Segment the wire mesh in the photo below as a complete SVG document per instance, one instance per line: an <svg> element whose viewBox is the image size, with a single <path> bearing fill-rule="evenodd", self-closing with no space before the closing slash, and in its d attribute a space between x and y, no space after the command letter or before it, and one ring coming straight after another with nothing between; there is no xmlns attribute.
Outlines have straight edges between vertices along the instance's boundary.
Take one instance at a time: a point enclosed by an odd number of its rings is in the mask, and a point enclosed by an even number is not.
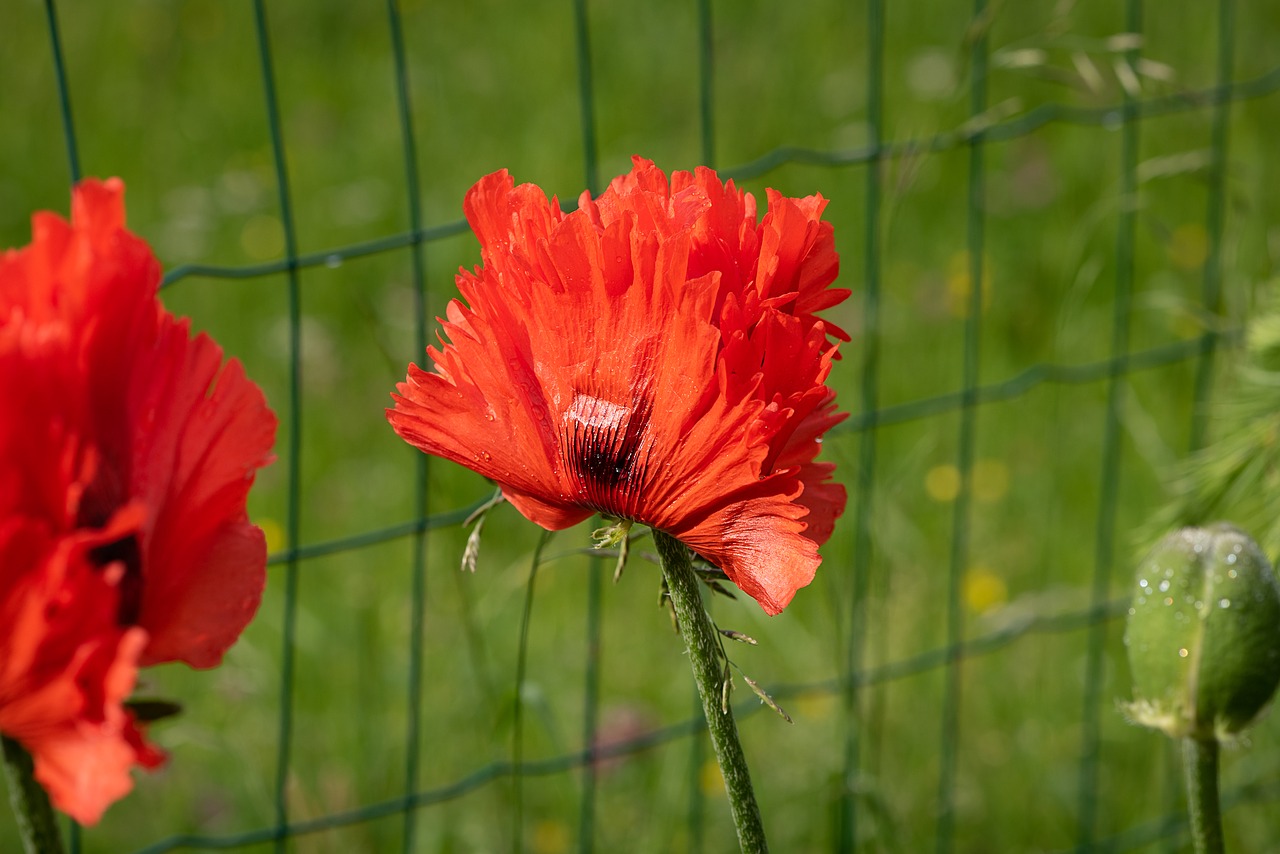
<svg viewBox="0 0 1280 854"><path fill-rule="evenodd" d="M861 169L865 183L863 230L858 268L862 318L856 412L831 438L857 443L850 517L843 523L853 544L840 659L830 678L773 687L777 700L818 696L839 698L844 720L840 774L833 784L834 848L851 851L863 837L868 807L861 784L885 725L884 694L868 696L866 690L930 673L943 675L933 835L938 852L954 848L966 664L1036 635L1083 634L1087 646L1075 791L1074 850L1131 850L1180 835L1184 823L1174 800L1160 818L1105 833L1099 829L1099 768L1106 758L1101 722L1112 702L1103 690L1107 648L1127 605L1114 597L1126 392L1132 377L1172 365L1195 364L1189 446L1204 444L1217 351L1236 344L1238 329L1212 325L1190 340L1134 348L1129 330L1134 298L1140 133L1145 121L1162 116L1209 112L1210 132L1201 309L1214 318L1222 313L1230 110L1241 100L1277 97L1280 65L1247 80L1234 78L1235 18L1232 0L1218 2L1215 84L1208 88L1147 97L1123 87L1121 104L1091 107L1044 103L1008 118L992 114L987 100L988 34L997 10L975 0L967 43L968 117L958 130L917 138L890 139L885 126L885 3L868 0L865 9L865 144L838 150L779 146L720 173L744 181L788 165ZM270 844L278 851L323 831L400 817L402 851L419 848L415 822L425 809L457 801L499 781L513 782L512 847L523 850L523 780L577 774L577 849L593 851L598 822L598 770L604 760L689 744L688 851L704 849L706 805L697 781L705 760L696 699L687 718L600 746L601 674L616 653L604 648L601 560L591 557L582 640L585 662L579 747L547 758L529 759L524 741L527 635L535 618L535 583L548 536L534 548L525 585L509 759L489 762L443 785L422 786L423 698L438 688L425 679L426 658L439 653L425 644L428 542L433 532L458 525L485 502L432 510L431 471L426 457L418 455L410 472L413 499L408 520L328 539L303 537L304 383L303 274L369 256L403 253L410 257L416 354L428 344L428 247L467 230L460 219L429 226L421 202L425 178L421 174L404 21L398 0L388 0L386 10L402 156L406 231L313 252L300 252L278 89L266 0L253 0L253 25L284 248L281 259L247 265L183 264L168 271L164 287L190 280L257 279L284 274L286 285L288 384L281 455L286 473L284 539L268 560L284 588L272 819L254 829L220 833L178 833L138 849L149 853L186 849L234 849ZM1037 362L1002 380L983 376L982 349L988 231L985 160L989 145L1032 136L1057 125L1119 131L1120 141L1110 348L1105 358L1066 364ZM1027 397L1040 387L1095 386L1106 387L1092 579L1088 604L1053 614L1035 614L986 633L967 636L961 591L970 561L975 466L982 407ZM294 718L298 609L305 562L411 540L408 573L411 604L399 795L311 818L294 817L289 786L297 729ZM881 302L885 278L884 189L887 163L897 158L944 152L964 152L967 193L963 203L968 291L960 362L951 391L894 404L882 401ZM877 571L876 489L883 472L879 437L887 427L944 419L956 415L953 448L958 487L951 511L943 645L918 654L874 661L871 608L890 593L891 578ZM600 189L595 68L586 1L572 3L583 180L592 191ZM716 166L716 37L710 0L696 3L698 59L698 145L702 162ZM82 173L55 0L44 1L71 181ZM1227 806L1280 799L1280 779L1227 792ZM1124 33L1141 35L1144 24L1141 0L1126 0ZM1130 67L1142 61L1139 39L1120 52ZM755 701L737 704L738 715L751 716L761 708ZM92 831L72 836L76 848L91 843Z"/></svg>

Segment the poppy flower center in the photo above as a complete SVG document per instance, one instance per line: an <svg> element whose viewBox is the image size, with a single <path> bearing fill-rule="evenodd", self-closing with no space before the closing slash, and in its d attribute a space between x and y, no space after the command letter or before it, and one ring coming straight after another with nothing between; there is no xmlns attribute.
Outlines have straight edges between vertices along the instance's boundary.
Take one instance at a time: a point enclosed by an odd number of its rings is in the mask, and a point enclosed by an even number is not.
<svg viewBox="0 0 1280 854"><path fill-rule="evenodd" d="M140 614L142 590L142 554L137 534L129 533L115 540L93 548L88 552L88 558L99 571L118 563L124 568L117 585L119 596L116 619L118 626L136 626ZM79 528L94 529L106 527L122 504L119 472L108 465L97 466L95 475L86 488L78 509L76 524Z"/></svg>
<svg viewBox="0 0 1280 854"><path fill-rule="evenodd" d="M650 451L645 441L652 404L643 393L629 406L584 393L575 393L574 400L564 416L562 445L565 465L577 488L579 500L585 505L606 514L623 518L634 518L632 512L639 489L645 481Z"/></svg>
<svg viewBox="0 0 1280 854"><path fill-rule="evenodd" d="M120 595L116 618L118 626L136 626L140 613L142 589L142 558L137 536L132 533L117 540L94 548L89 551L88 557L98 569L104 569L114 563L120 563L124 570L117 587Z"/></svg>

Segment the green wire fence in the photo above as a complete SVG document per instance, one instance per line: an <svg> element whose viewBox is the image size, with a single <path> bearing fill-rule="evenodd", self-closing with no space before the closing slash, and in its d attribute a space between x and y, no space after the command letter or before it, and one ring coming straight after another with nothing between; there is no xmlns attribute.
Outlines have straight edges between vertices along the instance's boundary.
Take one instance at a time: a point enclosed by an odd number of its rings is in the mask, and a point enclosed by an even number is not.
<svg viewBox="0 0 1280 854"><path fill-rule="evenodd" d="M1186 826L1176 796L1164 790L1161 816L1117 829L1102 827L1099 773L1110 757L1101 722L1115 707L1103 678L1126 604L1114 596L1127 567L1120 513L1126 398L1133 377L1182 364L1191 370L1190 448L1204 445L1218 353L1237 344L1238 325L1209 323L1193 338L1135 347L1133 341L1139 152L1144 124L1161 117L1203 114L1210 126L1204 221L1207 242L1198 310L1213 318L1224 314L1224 243L1231 197L1227 188L1232 106L1246 100L1280 98L1280 62L1256 77L1235 78L1235 3L1216 2L1216 80L1210 86L1151 96L1122 87L1120 102L1094 107L1043 102L1008 117L989 106L990 30L1000 5L975 0L965 44L968 119L948 133L892 138L886 124L886 15L906 14L880 0L866 0L851 23L865 40L864 143L850 148L778 147L719 171L743 182L788 166L821 167L830 172L829 198L860 180L864 197L860 238L843 237L844 283L859 293L861 329L839 370L856 379L857 394L842 400L853 416L827 440L846 449L842 476L850 486L850 504L836 536L848 545L846 600L837 603L844 629L829 676L800 682L770 681L777 701L826 696L839 702L839 766L818 821L829 821L832 850L855 850L878 820L860 782L869 767L885 764L877 752L888 712L877 688L933 672L943 677L935 722L940 731L933 803L917 805L939 853L956 848L967 667L1035 636L1077 636L1086 649L1079 702L1079 748L1075 769L1072 850L1122 851L1177 843ZM430 332L427 254L434 244L467 231L460 219L431 224L422 203L425 175L415 128L431 117L416 116L400 0L387 0L385 12L395 96L401 150L405 231L312 252L301 252L289 163L290 142L283 122L276 70L288 59L274 52L268 0L252 0L252 20L283 242L282 259L246 265L183 264L168 270L163 287L215 287L217 280L284 277L287 309L288 396L275 402L287 426L278 451L285 478L283 540L269 560L275 583L284 585L278 680L279 702L270 822L230 833L180 833L137 848L142 852L253 848L284 851L332 830L393 818L401 822L400 850L421 850L420 826L437 810L501 781L515 781L509 822L516 850L522 849L523 781L577 777L577 850L595 849L601 762L689 745L689 812L654 820L686 823L687 850L718 850L703 822L720 805L706 801L696 780L706 758L695 699L686 717L600 746L603 672L614 664L601 648L605 561L592 557L587 572L580 749L541 758L528 757L522 741L527 632L537 620L534 584L546 538L534 550L525 592L510 759L476 763L473 771L444 784L423 785L424 706L432 690L450 690L427 679L427 661L439 652L424 643L429 577L456 572L456 563L428 567L429 541L438 531L460 525L483 501L469 504L429 491L433 468L422 454L401 473L414 484L405 519L337 538L304 539L304 313L307 272L377 255L407 255L414 299L414 359L421 360ZM984 287L990 241L987 159L991 145L1026 139L1059 126L1119 134L1118 152L1103 148L1118 163L1109 349L1104 358L1066 363L1035 362L1006 377L984 373ZM318 816L297 817L288 783L301 731L294 717L299 588L307 561L409 540L406 574L410 608L399 795ZM1071 385L1102 388L1104 405L1088 603L1053 613L1033 613L980 634L966 633L962 586L973 553L974 479L984 408ZM950 151L963 156L965 195L954 200L953 220L962 219L969 291L953 391L886 404L882 320L888 273L884 234L887 170L894 161ZM945 570L939 573L945 643L923 652L897 656L877 645L877 604L897 592L880 566L876 501L885 476L884 431L903 425L955 425L947 440L958 476ZM581 140L581 185L598 192L602 185L596 79L605 57L593 48L588 2L573 0L572 9ZM717 25L732 9L695 0L699 161L718 167L716 95L727 82L717 72ZM75 106L90 94L69 84L55 0L44 0L70 179L82 175ZM1280 776L1226 792L1228 808L1264 803L1273 811L1280 799ZM1148 23L1141 0L1125 0L1123 32L1140 35ZM1142 61L1142 41L1134 39L1117 55L1132 68ZM75 849L93 849L94 829L72 834ZM736 705L739 716L751 716L762 708L753 699ZM821 573L838 572L830 558Z"/></svg>

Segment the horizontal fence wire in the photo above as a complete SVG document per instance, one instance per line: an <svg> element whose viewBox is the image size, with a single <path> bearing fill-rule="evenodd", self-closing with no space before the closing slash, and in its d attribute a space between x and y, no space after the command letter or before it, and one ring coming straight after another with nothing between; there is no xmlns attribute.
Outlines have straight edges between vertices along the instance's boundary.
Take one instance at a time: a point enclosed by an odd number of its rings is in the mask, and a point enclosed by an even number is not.
<svg viewBox="0 0 1280 854"><path fill-rule="evenodd" d="M852 167L902 156L957 150L979 135L986 144L1007 141L1031 134L1053 124L1117 128L1123 121L1120 107L1082 108L1056 104L1040 105L1016 117L971 123L964 128L923 137L840 150L821 150L788 146L779 147L748 163L719 170L721 177L741 180L757 178L786 165ZM1131 122L1200 110L1219 104L1262 98L1280 91L1280 65L1252 79L1134 101ZM420 242L434 242L469 231L466 220L459 220L298 256L291 262L299 268L341 265L345 261L404 248ZM174 267L162 278L165 287L191 277L243 279L275 275L289 270L291 261L284 260L248 265L185 264ZM570 210L573 203L562 202Z"/></svg>
<svg viewBox="0 0 1280 854"><path fill-rule="evenodd" d="M1126 610L1128 601L1106 600L1118 460L1118 420L1125 380L1138 372L1195 361L1197 370L1192 447L1200 445L1214 351L1240 343L1240 328L1214 329L1196 338L1130 352L1126 327L1132 272L1132 215L1121 215L1117 236L1118 277L1111 356L1080 364L1035 364L1006 379L982 384L978 373L982 287L971 288L960 390L887 406L879 399L876 315L881 271L879 254L880 166L890 158L968 149L970 194L967 204L970 282L983 281L983 150L986 145L1022 138L1055 124L1122 129L1122 192L1136 194L1135 154L1139 125L1148 118L1212 109L1210 190L1206 216L1209 252L1204 271L1203 302L1208 312L1220 308L1228 109L1234 103L1280 92L1280 66L1248 80L1232 79L1232 0L1220 0L1217 80L1213 87L1148 98L1125 97L1121 105L1090 108L1045 103L1010 118L987 106L984 87L986 3L976 1L969 119L956 129L918 138L883 140L883 0L868 0L868 145L846 149L776 148L755 159L720 171L721 176L751 180L783 166L865 167L868 171L864 269L868 344L862 371L862 408L830 435L860 434L854 591L848 612L854 625L872 582L869 530L877 430L960 411L957 464L962 486L954 508L947 644L911 657L869 666L861 660L865 639L851 632L844 673L832 679L774 686L775 698L843 695L847 713L861 719L858 690L940 670L947 673L942 749L953 751L959 738L960 667L968 660L991 654L1031 635L1086 631L1090 639L1088 693L1099 685L1101 639ZM256 33L285 246L282 260L250 265L184 264L165 273L163 288L196 279L243 279L286 274L290 336L288 471L285 547L270 555L268 564L284 567L286 589L274 824L259 829L215 835L174 835L138 850L143 854L189 849L232 849L274 842L278 852L292 838L403 814L403 849L411 850L417 810L458 800L496 781L582 772L581 850L590 850L594 813L594 767L601 759L639 754L696 736L705 729L700 714L603 746L593 744L598 710L599 590L592 587L587 626L588 662L582 750L542 759L523 760L517 714L513 761L491 762L445 785L419 789L417 766L422 658L416 647L410 657L404 795L313 819L291 820L285 793L290 761L293 636L300 571L306 561L412 538L412 642L420 648L426 597L426 534L459 524L489 501L431 513L427 504L425 455L416 467L414 514L406 521L336 539L301 543L301 271L404 250L411 252L420 352L427 342L424 246L468 231L465 220L427 226L419 205L421 186L398 1L387 0L405 168L409 229L401 233L306 254L297 252L284 139L281 130L264 0L254 0ZM1018 398L1040 386L1106 383L1105 496L1098 517L1098 562L1090 605L1061 613L1013 615L997 630L966 639L960 630L957 587L967 548L967 479L973 455L976 408ZM1124 851L1184 834L1186 817L1176 812L1109 836L1098 836L1094 826L1098 696L1085 697L1086 743L1081 757L1078 850ZM599 183L586 0L574 0L586 185L594 191ZM714 163L712 14L709 0L699 0L701 146L704 163ZM78 146L54 0L44 0L70 176L80 177ZM944 758L938 789L938 851L950 850L954 757ZM1235 788L1224 793L1224 807L1280 799L1280 783ZM854 798L844 791L839 833L847 848L856 840ZM859 744L853 736L846 746L845 778L857 772ZM1129 31L1140 32L1141 3L1127 0ZM753 700L734 706L738 716L751 716L764 707ZM527 590L528 609L544 537L535 553Z"/></svg>

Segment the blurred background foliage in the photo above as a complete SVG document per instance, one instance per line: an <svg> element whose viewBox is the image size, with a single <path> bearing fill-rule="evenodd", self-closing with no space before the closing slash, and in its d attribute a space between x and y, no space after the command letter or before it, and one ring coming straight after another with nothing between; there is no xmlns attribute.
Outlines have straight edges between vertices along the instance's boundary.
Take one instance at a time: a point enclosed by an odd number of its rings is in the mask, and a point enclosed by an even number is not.
<svg viewBox="0 0 1280 854"><path fill-rule="evenodd" d="M967 4L889 4L883 37L882 195L868 222L866 157L852 156L878 138L868 123L869 38L863 2L713 3L712 160L726 175L782 146L835 154L835 166L797 157L739 181L763 200L764 187L828 197L850 299L830 315L855 336L831 380L857 419L827 440L827 454L851 488L859 473L863 362L874 341L881 422L868 502L852 502L814 583L774 620L748 600L714 602L716 619L761 641L735 650L737 664L777 695L796 723L757 713L741 722L768 828L779 852L835 848L850 720L841 702L855 584L855 518L865 518L874 539L859 622L862 666L884 677L864 688L855 718L863 743L854 788L860 841L868 850L917 851L935 843L942 754L954 753L950 844L960 851L1059 850L1077 846L1088 714L1097 718L1096 841L1113 849L1178 850L1178 767L1159 737L1127 725L1114 704L1130 692L1118 621L1104 622L1101 669L1090 669L1087 611L1100 564L1106 601L1123 597L1138 544L1129 534L1156 509L1197 428L1194 346L1175 357L1120 364L1118 409L1108 410L1108 370L1092 370L1088 381L1032 383L974 409L973 469L962 477L961 410L952 398L913 414L912 404L960 390L971 282L967 129L1011 128L985 144L979 383L1000 384L1038 365L1093 365L1111 358L1117 287L1127 274L1116 237L1133 214L1130 349L1190 346L1206 331L1226 333L1206 401L1228 386L1235 332L1275 276L1280 239L1274 130L1280 122L1280 9L1269 3L1234 4L1232 79L1261 82L1229 106L1219 235L1214 225L1213 89L1223 43L1212 6L1187 0L1148 5L1140 34L1129 34L1121 4L1099 0L995 4L976 20ZM189 263L237 268L281 261L285 246L252 5L248 0L60 0L57 9L81 171L126 179L129 220L176 278L161 297L245 363L291 429L288 279L282 272L239 278L181 272ZM586 185L574 4L403 1L401 6L425 225L456 224L467 187L500 167L571 202ZM302 822L403 795L413 586L412 538L403 537L298 563L288 817ZM301 270L301 545L321 543L413 520L415 454L388 429L381 412L417 349L411 250L400 248ZM318 253L407 232L409 211L390 31L383 3L269 0L266 5L299 253ZM144 673L142 693L180 698L185 714L154 731L173 759L79 839L84 851L131 851L181 834L232 835L274 823L286 567L274 563L261 613L220 669L200 674L169 666ZM680 642L657 603L658 570L640 559L602 593L598 635L588 627L588 573L613 571L584 557L589 526L553 536L536 579L522 698L524 757L537 760L582 751L588 647L600 649L599 740L624 739L689 720L696 709ZM455 523L428 535L419 787L436 790L511 755L521 620L538 532L505 505L490 515L475 575L457 570L468 532ZM587 3L600 178L621 173L638 152L668 170L697 166L708 146L701 132L697 3ZM45 6L35 0L8 0L0 62L0 246L26 244L33 209L67 210L69 173ZM596 768L594 845L600 850L726 851L733 836L709 751L684 736ZM1271 716L1224 763L1224 789L1245 796L1225 821L1236 850L1266 850L1280 829L1280 724ZM415 840L421 851L501 851L513 842L517 785L503 777L418 811ZM583 772L577 768L523 780L522 845L539 854L579 850ZM390 815L295 837L289 849L320 852L399 850L404 818ZM457 268L479 262L475 238L461 230L425 245L428 319L444 312ZM966 656L949 700L945 667L957 498L967 483L966 544L955 590L964 639L1003 638ZM288 457L283 444L250 499L276 553L287 547ZM429 465L428 512L452 512L488 497L490 485L450 463ZM1124 195L1121 109L1125 96L1162 105L1138 123L1134 197ZM974 44L987 46L986 112L970 115ZM879 245L879 303L867 304L867 235ZM1206 264L1221 272L1221 305L1205 305ZM1106 457L1108 411L1118 416L1118 454ZM1102 501L1108 472L1119 486L1113 511Z"/></svg>

